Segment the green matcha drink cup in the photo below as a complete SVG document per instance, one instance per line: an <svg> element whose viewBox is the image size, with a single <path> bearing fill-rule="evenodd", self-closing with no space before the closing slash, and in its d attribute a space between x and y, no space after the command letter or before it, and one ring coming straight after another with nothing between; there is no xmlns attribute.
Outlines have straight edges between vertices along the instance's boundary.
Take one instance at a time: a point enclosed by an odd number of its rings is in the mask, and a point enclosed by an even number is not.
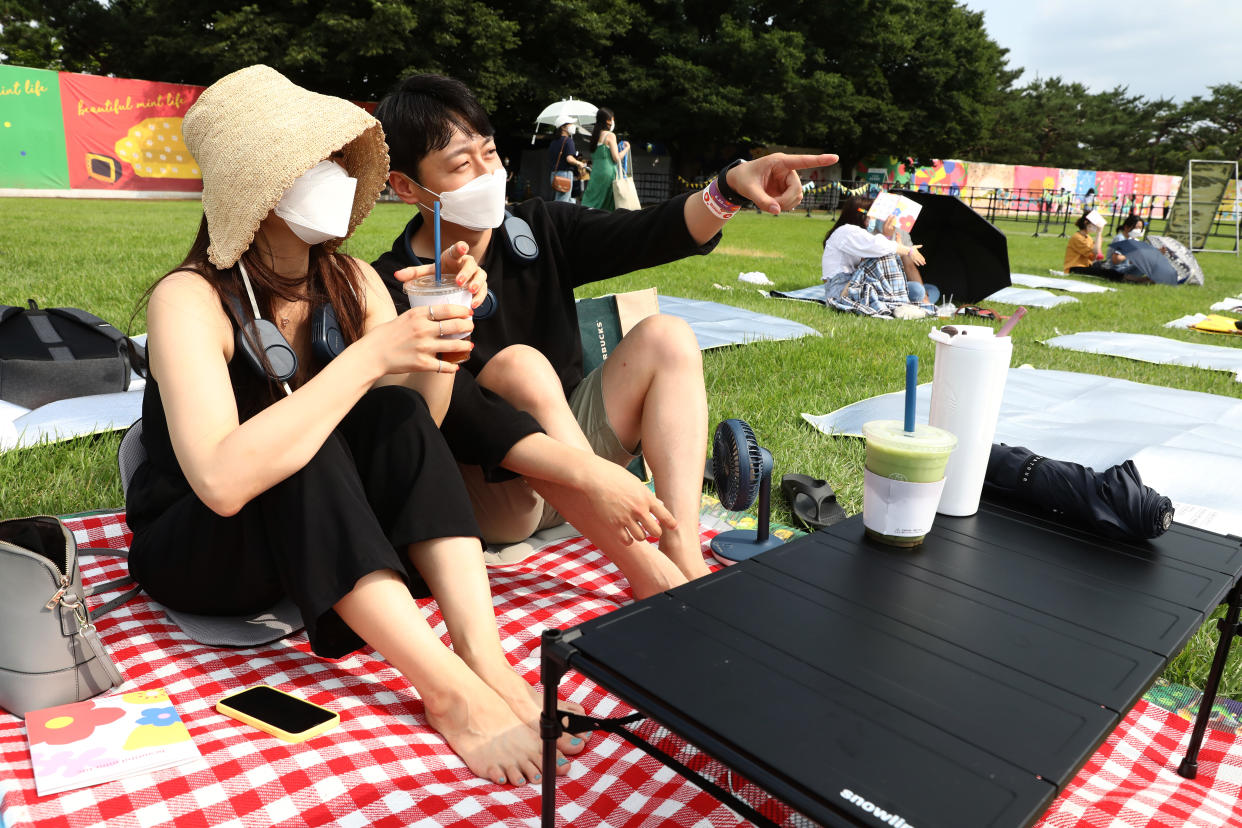
<svg viewBox="0 0 1242 828"><path fill-rule="evenodd" d="M864 528L869 536L884 543L897 546L917 546L930 530L944 482L945 467L958 439L950 432L930 425L917 424L913 432L906 432L900 420L878 420L863 424L866 446L864 500Z"/></svg>

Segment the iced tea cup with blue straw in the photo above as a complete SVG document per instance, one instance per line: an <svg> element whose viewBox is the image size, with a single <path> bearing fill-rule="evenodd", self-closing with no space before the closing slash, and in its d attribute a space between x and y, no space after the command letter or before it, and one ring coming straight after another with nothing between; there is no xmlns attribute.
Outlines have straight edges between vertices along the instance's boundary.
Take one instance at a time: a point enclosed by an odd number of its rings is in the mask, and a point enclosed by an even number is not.
<svg viewBox="0 0 1242 828"><path fill-rule="evenodd" d="M453 279L439 281L433 274L414 278L404 284L404 290L411 307L419 307L445 305L462 305L468 309L471 305L472 295L468 288L457 285ZM437 353L437 357L445 362L456 363L464 362L470 355L470 351ZM443 334L443 339L468 339L470 335L466 332L452 334Z"/></svg>

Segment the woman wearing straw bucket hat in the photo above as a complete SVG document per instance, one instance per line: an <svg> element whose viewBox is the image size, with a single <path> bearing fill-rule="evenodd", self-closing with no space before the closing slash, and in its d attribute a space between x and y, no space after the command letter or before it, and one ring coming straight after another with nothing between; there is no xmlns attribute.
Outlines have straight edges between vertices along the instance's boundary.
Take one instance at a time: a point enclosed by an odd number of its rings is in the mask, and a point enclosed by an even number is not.
<svg viewBox="0 0 1242 828"><path fill-rule="evenodd" d="M471 310L461 305L435 305L398 312L373 268L336 250L370 211L387 177L388 155L380 123L353 103L303 90L267 66L251 66L224 77L206 90L184 118L183 133L203 176L203 220L187 258L148 293L150 376L143 401L142 440L147 456L127 487L127 519L134 534L129 565L135 578L192 637L191 617L256 615L289 598L298 607L315 654L337 659L368 643L409 680L422 699L427 720L475 773L501 785L538 779L540 748L534 690L508 665L499 638L477 529L460 475L437 426L447 407L457 366L445 357L469 353L470 341L446 337L472 330ZM471 289L476 306L485 294L486 277L462 245L451 245L442 262L445 273ZM414 601L429 591L437 598L456 651L446 649ZM428 266L403 270L403 281L435 270ZM331 308L339 334L324 323Z"/></svg>

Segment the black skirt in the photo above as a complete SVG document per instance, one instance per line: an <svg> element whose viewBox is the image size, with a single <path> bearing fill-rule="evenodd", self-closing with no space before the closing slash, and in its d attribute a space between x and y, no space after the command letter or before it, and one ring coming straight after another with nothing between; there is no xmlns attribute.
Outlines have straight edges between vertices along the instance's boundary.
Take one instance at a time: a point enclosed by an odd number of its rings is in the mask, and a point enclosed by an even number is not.
<svg viewBox="0 0 1242 828"><path fill-rule="evenodd" d="M155 600L173 609L205 615L238 615L262 611L288 595L300 608L314 653L337 659L364 645L332 608L365 574L391 569L404 577L416 598L430 594L405 551L409 544L442 537L481 537L456 464L421 395L395 385L367 392L304 468L251 500L235 516L223 517L209 510L193 492L180 494L154 517L135 526L129 561L132 575ZM133 477L126 502L138 513L151 515L150 498L180 487L164 478L157 464L147 463Z"/></svg>

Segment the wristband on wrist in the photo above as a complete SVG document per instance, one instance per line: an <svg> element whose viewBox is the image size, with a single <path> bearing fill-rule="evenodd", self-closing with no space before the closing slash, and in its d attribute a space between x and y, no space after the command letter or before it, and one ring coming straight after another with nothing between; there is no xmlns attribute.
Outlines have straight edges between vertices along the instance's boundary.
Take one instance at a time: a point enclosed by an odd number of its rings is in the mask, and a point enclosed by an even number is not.
<svg viewBox="0 0 1242 828"><path fill-rule="evenodd" d="M730 202L721 195L717 178L712 180L702 191L702 199L709 212L718 219L727 221L735 215L740 206Z"/></svg>
<svg viewBox="0 0 1242 828"><path fill-rule="evenodd" d="M750 204L749 200L742 196L728 184L727 177L728 172L738 166L744 163L743 159L736 159L721 169L716 179L719 192L723 198L736 206L737 210Z"/></svg>

